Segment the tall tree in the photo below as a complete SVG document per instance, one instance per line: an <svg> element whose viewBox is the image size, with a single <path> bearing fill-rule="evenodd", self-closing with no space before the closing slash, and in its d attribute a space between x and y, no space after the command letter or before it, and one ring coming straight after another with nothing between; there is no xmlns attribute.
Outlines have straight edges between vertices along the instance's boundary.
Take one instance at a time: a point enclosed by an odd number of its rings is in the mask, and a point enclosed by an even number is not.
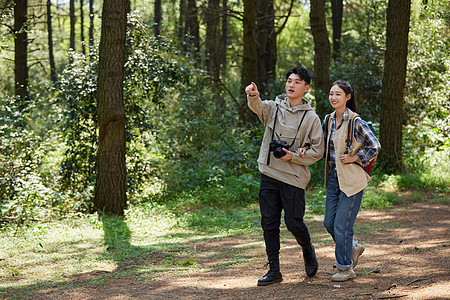
<svg viewBox="0 0 450 300"><path fill-rule="evenodd" d="M335 61L339 58L340 52L341 35L342 31L343 6L343 0L331 0L332 13L332 17L333 39L333 58Z"/></svg>
<svg viewBox="0 0 450 300"><path fill-rule="evenodd" d="M197 50L200 46L199 27L198 14L198 10L196 2L196 0L187 0L186 24L186 26L188 30L188 34L194 37L194 45Z"/></svg>
<svg viewBox="0 0 450 300"><path fill-rule="evenodd" d="M255 35L256 39L257 48L257 55L256 59L257 63L257 76L255 79L258 85L258 89L262 96L263 97L267 97L268 85L269 85L267 73L266 51L268 46L268 42L269 32L273 31L270 25L274 26L273 20L271 20L271 16L269 15L269 11L273 11L273 1L269 0L258 0L257 3L257 13L256 17L257 23Z"/></svg>
<svg viewBox="0 0 450 300"><path fill-rule="evenodd" d="M380 130L380 139L383 149L381 155L384 161L393 167L395 171L402 171L402 132L403 110L403 96L406 79L407 60L408 48L408 39L411 5L411 1L406 1L389 0L387 11L386 47L382 85L381 113Z"/></svg>
<svg viewBox="0 0 450 300"><path fill-rule="evenodd" d="M160 30L162 17L162 5L161 0L155 0L154 7L154 34L157 38L160 34Z"/></svg>
<svg viewBox="0 0 450 300"><path fill-rule="evenodd" d="M325 11L325 0L311 0L310 17L311 29L314 41L314 72L313 76L315 83L316 113L323 118L327 111L328 101L328 91L330 87L330 75L331 53L331 49L326 26Z"/></svg>
<svg viewBox="0 0 450 300"><path fill-rule="evenodd" d="M205 16L206 30L205 51L206 49L206 65L207 71L210 77L215 85L214 91L216 95L216 112L220 114L222 111L224 106L224 102L223 97L220 97L220 90L221 89L217 88L220 81L220 65L221 61L220 56L220 41L219 26L220 16L219 12L220 8L220 0L208 0L208 4L207 9Z"/></svg>
<svg viewBox="0 0 450 300"><path fill-rule="evenodd" d="M226 72L227 68L227 58L228 36L228 14L227 16L228 8L228 0L222 0L222 29L220 43L220 56L221 60L220 63L222 67L221 71L223 75Z"/></svg>
<svg viewBox="0 0 450 300"><path fill-rule="evenodd" d="M101 36L99 48L98 83L98 100L97 109L99 125L99 135L97 165L97 176L96 180L94 206L96 210L109 215L123 216L126 200L126 165L125 156L126 152L125 131L125 113L123 91L127 13L129 6L129 0L104 0L102 15Z"/></svg>
<svg viewBox="0 0 450 300"><path fill-rule="evenodd" d="M186 23L186 14L187 10L186 5L186 0L180 0L179 19L179 23L178 27L179 31L178 32L179 40L182 45L183 50L187 50L185 41L185 37L187 32Z"/></svg>
<svg viewBox="0 0 450 300"><path fill-rule="evenodd" d="M85 54L86 54L85 44L84 27L84 17L83 4L84 0L80 0L80 37L82 49L82 53Z"/></svg>
<svg viewBox="0 0 450 300"><path fill-rule="evenodd" d="M193 41L192 40L194 49L193 50L195 61L198 67L200 63L200 57L198 54L200 47L199 25L198 14L198 10L196 0L187 0L186 23L187 33L192 37Z"/></svg>
<svg viewBox="0 0 450 300"><path fill-rule="evenodd" d="M89 46L91 50L94 45L94 0L89 0L89 20L90 18L89 25Z"/></svg>
<svg viewBox="0 0 450 300"><path fill-rule="evenodd" d="M243 30L243 57L241 83L241 91L244 91L245 86L256 80L257 76L257 49L255 36L257 8L256 4L254 0L244 0ZM246 99L245 99L241 106L240 113L240 119L246 122L256 120L253 113L247 108Z"/></svg>
<svg viewBox="0 0 450 300"><path fill-rule="evenodd" d="M75 0L70 0L69 2L69 6L70 26L70 31L69 46L74 52L75 50L75 24L76 20L75 13Z"/></svg>
<svg viewBox="0 0 450 300"><path fill-rule="evenodd" d="M15 37L14 41L15 49L15 56L14 60L15 66L15 95L19 97L23 100L28 97L28 83L29 75L28 77L27 48L28 44L27 37L27 16L28 0L16 0L14 8L14 33Z"/></svg>
<svg viewBox="0 0 450 300"><path fill-rule="evenodd" d="M53 39L52 22L51 1L52 0L47 0L47 20L48 40L49 59L50 67L50 78L52 82L56 82L56 70L54 58L53 47Z"/></svg>

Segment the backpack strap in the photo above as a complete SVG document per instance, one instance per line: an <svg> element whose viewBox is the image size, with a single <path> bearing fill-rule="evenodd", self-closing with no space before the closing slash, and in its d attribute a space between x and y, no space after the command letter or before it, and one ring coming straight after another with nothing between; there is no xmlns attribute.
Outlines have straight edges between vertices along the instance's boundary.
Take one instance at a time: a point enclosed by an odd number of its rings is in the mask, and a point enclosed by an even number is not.
<svg viewBox="0 0 450 300"><path fill-rule="evenodd" d="M353 142L354 136L355 120L358 118L362 120L360 116L356 113L355 112L349 120L347 136L346 141L346 149L344 153L347 154ZM359 166L366 172L367 172L365 167L359 163L355 161L353 163Z"/></svg>
<svg viewBox="0 0 450 300"><path fill-rule="evenodd" d="M324 154L325 159L326 157L328 142L328 131L330 116L330 114L327 114L324 121L325 129L324 136L325 140L324 149L325 149Z"/></svg>
<svg viewBox="0 0 450 300"><path fill-rule="evenodd" d="M349 118L348 130L347 133L346 144L346 148L345 153L348 153L348 151L350 148L353 142L354 135L355 119L361 117L356 113L354 113L351 118Z"/></svg>

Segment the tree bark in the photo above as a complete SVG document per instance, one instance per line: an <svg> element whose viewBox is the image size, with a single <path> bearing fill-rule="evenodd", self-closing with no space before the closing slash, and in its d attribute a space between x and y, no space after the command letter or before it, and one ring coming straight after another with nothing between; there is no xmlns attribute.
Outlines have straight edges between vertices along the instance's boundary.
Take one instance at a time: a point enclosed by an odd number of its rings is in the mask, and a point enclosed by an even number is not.
<svg viewBox="0 0 450 300"><path fill-rule="evenodd" d="M328 93L330 86L330 75L331 53L331 49L326 26L325 11L325 2L322 0L311 0L310 19L312 33L314 41L314 73L313 77L315 81L316 112L322 119L327 112L328 102Z"/></svg>
<svg viewBox="0 0 450 300"><path fill-rule="evenodd" d="M14 31L15 37L14 41L15 49L15 57L14 61L15 65L15 95L22 101L28 98L28 79L27 48L28 44L27 39L27 16L28 0L16 0L14 8ZM20 108L24 108L22 104Z"/></svg>
<svg viewBox="0 0 450 300"><path fill-rule="evenodd" d="M89 45L90 49L92 49L94 45L94 0L89 0L89 20L90 18L89 25Z"/></svg>
<svg viewBox="0 0 450 300"><path fill-rule="evenodd" d="M80 0L80 37L82 49L82 53L85 54L86 54L85 44L84 29L84 18L83 5L83 1L85 0Z"/></svg>
<svg viewBox="0 0 450 300"><path fill-rule="evenodd" d="M220 0L209 0L206 15L205 21L206 25L206 42L205 40L206 48L206 68L209 75L213 82L213 88L215 95L216 103L216 113L220 115L223 111L224 105L224 101L223 97L220 97L220 91L219 87L220 77L220 61L221 63L220 54L220 42L219 25L220 17L219 13L220 7Z"/></svg>
<svg viewBox="0 0 450 300"><path fill-rule="evenodd" d="M411 5L411 1L397 1L390 0L388 4L387 15L386 48L383 77L382 82L381 116L380 129L380 141L383 147L381 155L383 162L388 163L397 172L402 170L402 132L403 110L403 95L406 82L406 77L408 46L408 39Z"/></svg>
<svg viewBox="0 0 450 300"><path fill-rule="evenodd" d="M199 30L198 11L197 5L195 0L188 0L187 4L186 21L186 25L188 34L193 37L194 41L194 47L198 50L200 46Z"/></svg>
<svg viewBox="0 0 450 300"><path fill-rule="evenodd" d="M75 50L75 24L76 20L75 15L75 3L74 5L75 0L70 0L69 4L70 8L69 10L70 20L70 37L69 46L74 52Z"/></svg>
<svg viewBox="0 0 450 300"><path fill-rule="evenodd" d="M269 22L270 18L269 13L270 1L273 7L273 2L268 0L259 0L257 6L257 13L256 18L257 22L256 31L257 56L256 60L257 68L257 73L256 82L260 93L262 98L267 98L268 84L266 53L270 28L269 27Z"/></svg>
<svg viewBox="0 0 450 300"><path fill-rule="evenodd" d="M50 67L50 76L51 82L55 82L57 78L56 77L56 71L54 58L53 47L52 21L51 4L51 0L47 0L47 20L48 40L49 59Z"/></svg>
<svg viewBox="0 0 450 300"><path fill-rule="evenodd" d="M257 49L255 36L256 26L256 20L257 8L254 0L244 0L243 32L243 57L241 83L241 92L245 95L244 91L245 87L253 81L256 81L257 75ZM240 118L245 122L250 122L256 120L255 115L248 107L246 97L244 96L242 104L240 108Z"/></svg>
<svg viewBox="0 0 450 300"><path fill-rule="evenodd" d="M340 52L340 46L342 29L343 7L343 0L331 0L332 8L332 16L333 38L333 58L335 61L339 58Z"/></svg>
<svg viewBox="0 0 450 300"><path fill-rule="evenodd" d="M154 9L154 23L155 21L154 29L154 33L157 38L160 34L160 29L162 17L162 13L161 0L155 0Z"/></svg>
<svg viewBox="0 0 450 300"><path fill-rule="evenodd" d="M276 73L277 55L277 44L276 40L277 36L277 33L275 29L275 12L274 7L273 0L269 0L268 23L268 41L266 47L266 59L265 57L266 65L266 69L267 77L269 82L275 80ZM268 88L268 94L270 94L270 90Z"/></svg>
<svg viewBox="0 0 450 300"><path fill-rule="evenodd" d="M178 27L179 31L178 30L179 39L181 46L184 51L188 51L187 50L185 39L186 33L187 33L186 28L186 1L184 0L180 0L180 7L179 11L180 11L179 19L179 23Z"/></svg>
<svg viewBox="0 0 450 300"><path fill-rule="evenodd" d="M97 176L95 190L94 208L98 211L108 215L123 216L126 203L126 165L125 156L126 152L125 131L125 114L123 92L123 85L125 54L125 46L127 15L127 10L129 6L129 0L105 0L103 4L101 32L101 37L99 49L98 84L98 104L99 136L97 166Z"/></svg>
<svg viewBox="0 0 450 300"><path fill-rule="evenodd" d="M222 0L222 9L223 13L222 18L222 27L220 49L220 56L221 60L220 63L222 67L221 69L221 73L225 75L227 68L227 58L228 36L228 18L227 14L228 10L228 0Z"/></svg>

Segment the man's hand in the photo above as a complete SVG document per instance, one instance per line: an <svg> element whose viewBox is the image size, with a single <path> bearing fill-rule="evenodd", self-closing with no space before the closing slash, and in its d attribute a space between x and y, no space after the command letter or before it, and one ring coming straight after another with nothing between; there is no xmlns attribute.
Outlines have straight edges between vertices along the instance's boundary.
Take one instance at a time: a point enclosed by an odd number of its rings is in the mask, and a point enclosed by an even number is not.
<svg viewBox="0 0 450 300"><path fill-rule="evenodd" d="M255 96L259 94L258 89L255 83L254 82L250 82L252 83L246 87L245 90L246 94L250 96Z"/></svg>
<svg viewBox="0 0 450 300"><path fill-rule="evenodd" d="M284 148L281 149L287 154L283 156L280 159L281 161L286 162L290 161L292 159L293 155L294 154L290 151Z"/></svg>

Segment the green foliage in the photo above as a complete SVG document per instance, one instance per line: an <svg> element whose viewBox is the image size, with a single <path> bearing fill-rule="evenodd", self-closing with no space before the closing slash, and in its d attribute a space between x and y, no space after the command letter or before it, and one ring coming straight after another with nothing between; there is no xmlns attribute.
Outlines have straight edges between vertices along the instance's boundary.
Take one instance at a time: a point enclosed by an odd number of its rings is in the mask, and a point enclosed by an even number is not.
<svg viewBox="0 0 450 300"><path fill-rule="evenodd" d="M244 207L257 202L257 198L259 187L259 180L255 180L251 174L244 174L238 177L227 177L221 181L216 183L202 186L196 186L193 190L179 189L169 189L162 193L152 196L153 202L164 204L169 209L175 212L207 207L230 209L237 207Z"/></svg>
<svg viewBox="0 0 450 300"><path fill-rule="evenodd" d="M404 129L405 157L410 160L417 160L419 156L431 156L427 151L447 152L450 145L450 104L448 100L450 96L450 54L448 50L450 46L450 33L448 25L450 17L450 4L446 1L438 1L432 5L418 7L411 21L407 84L408 94L406 101L406 116L408 121Z"/></svg>
<svg viewBox="0 0 450 300"><path fill-rule="evenodd" d="M262 130L261 126L250 128L238 128L239 120L236 107L228 104L219 110L217 95L217 91L211 89L210 83L204 74L198 71L196 75L192 74L188 84L181 86L171 97L171 101L167 103L167 109L158 120L160 125L156 135L159 152L166 158L162 170L161 177L166 184L167 190L183 190L188 191L193 190L197 187L220 186L227 177L238 177L242 175L257 172L256 160L262 136Z"/></svg>
<svg viewBox="0 0 450 300"><path fill-rule="evenodd" d="M45 145L45 136L39 136L32 130L31 125L32 120L30 111L34 108L31 104L25 105L13 97L0 100L0 134L2 137L2 143L0 146L0 220L4 218L11 221L17 225L25 223L30 220L40 219L44 219L53 214L54 207L53 206L55 199L51 188L52 182L48 182L46 177L40 173L40 166L44 157ZM23 110L19 109L26 106Z"/></svg>
<svg viewBox="0 0 450 300"><path fill-rule="evenodd" d="M138 22L137 17L133 15L130 19L128 28L127 43L128 54L126 59L124 85L125 108L127 117L127 152L128 190L132 200L135 194L141 191L143 182L148 181L155 169L153 161L148 154L153 142L152 133L156 130L151 121L156 108L152 103L163 106L168 88L184 81L186 76L186 69L176 63L171 55L172 50L166 41L148 36L142 23ZM73 53L73 63L67 66L55 86L55 98L60 101L62 122L61 128L66 145L66 149L61 167L63 189L82 191L83 199L77 199L82 205L78 206L82 210L90 210L92 205L92 193L96 175L97 121L96 108L97 68L98 57L94 55L87 57Z"/></svg>

